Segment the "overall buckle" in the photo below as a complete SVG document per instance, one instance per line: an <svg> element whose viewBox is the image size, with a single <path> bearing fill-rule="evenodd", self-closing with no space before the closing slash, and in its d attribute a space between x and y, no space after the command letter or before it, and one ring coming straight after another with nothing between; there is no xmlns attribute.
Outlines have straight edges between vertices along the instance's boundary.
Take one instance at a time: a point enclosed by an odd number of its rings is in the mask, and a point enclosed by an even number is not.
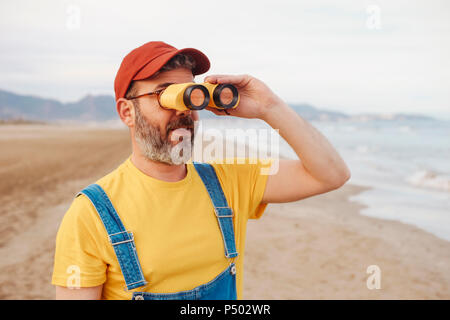
<svg viewBox="0 0 450 320"><path fill-rule="evenodd" d="M214 207L214 211L217 218L223 218L232 217L234 216L234 212L233 209L227 206L228 207ZM231 213L230 215L219 215L219 214L216 209L230 209Z"/></svg>

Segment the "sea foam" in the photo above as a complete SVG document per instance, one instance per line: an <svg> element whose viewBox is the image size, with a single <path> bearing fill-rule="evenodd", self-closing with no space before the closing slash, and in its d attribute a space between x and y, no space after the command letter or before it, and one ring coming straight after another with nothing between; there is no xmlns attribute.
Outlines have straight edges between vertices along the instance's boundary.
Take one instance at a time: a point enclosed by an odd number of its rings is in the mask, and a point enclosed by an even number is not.
<svg viewBox="0 0 450 320"><path fill-rule="evenodd" d="M416 187L420 187L440 190L450 192L450 176L440 175L435 172L428 170L421 170L416 172L406 179L408 183Z"/></svg>

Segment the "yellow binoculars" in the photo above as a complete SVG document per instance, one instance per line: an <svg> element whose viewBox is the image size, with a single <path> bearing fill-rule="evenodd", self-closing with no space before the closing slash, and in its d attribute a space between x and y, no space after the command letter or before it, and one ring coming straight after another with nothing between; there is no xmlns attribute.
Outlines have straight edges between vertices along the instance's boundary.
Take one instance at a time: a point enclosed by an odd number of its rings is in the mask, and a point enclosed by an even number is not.
<svg viewBox="0 0 450 320"><path fill-rule="evenodd" d="M223 110L236 108L238 106L240 98L237 88L233 85L229 84L218 84L204 83L200 84L194 83L184 83L180 84L173 84L169 86L160 94L159 99L161 106L182 111L185 110L201 110L207 107L211 107Z"/></svg>

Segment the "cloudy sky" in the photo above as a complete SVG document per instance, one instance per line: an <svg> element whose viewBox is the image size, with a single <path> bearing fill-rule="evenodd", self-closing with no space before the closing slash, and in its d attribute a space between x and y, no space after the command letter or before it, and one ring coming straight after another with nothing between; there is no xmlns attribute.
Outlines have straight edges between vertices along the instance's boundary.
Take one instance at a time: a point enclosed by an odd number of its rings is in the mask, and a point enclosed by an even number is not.
<svg viewBox="0 0 450 320"><path fill-rule="evenodd" d="M58 99L65 102L78 100L87 94L113 94L113 81L122 58L132 49L148 41L162 40L178 48L193 47L201 50L211 59L212 67L208 73L250 74L264 81L288 103L310 103L320 108L343 111L348 113L371 112L381 113L398 112L424 113L450 118L450 1L298 1L294 0L224 1L131 1L56 1L29 1L17 0L0 2L0 89ZM204 79L202 75L195 78L198 83Z"/></svg>

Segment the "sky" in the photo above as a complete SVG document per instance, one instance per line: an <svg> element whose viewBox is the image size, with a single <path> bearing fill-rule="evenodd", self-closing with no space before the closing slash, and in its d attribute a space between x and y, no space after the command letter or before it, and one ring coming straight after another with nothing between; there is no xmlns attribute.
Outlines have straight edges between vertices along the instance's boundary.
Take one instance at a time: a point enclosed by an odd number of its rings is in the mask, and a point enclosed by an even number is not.
<svg viewBox="0 0 450 320"><path fill-rule="evenodd" d="M329 1L267 0L187 1L114 1L48 0L32 1L17 0L0 2L0 89L69 102L78 100L88 94L112 94L115 75L124 56L133 49L151 40L164 41L178 48L194 47L208 55L212 65L208 73L196 77L196 82L202 82L207 74L249 74L263 81L287 103L309 103L319 108L350 113L386 113L401 112L426 114L450 119L450 1L369 1L359 0Z"/></svg>

